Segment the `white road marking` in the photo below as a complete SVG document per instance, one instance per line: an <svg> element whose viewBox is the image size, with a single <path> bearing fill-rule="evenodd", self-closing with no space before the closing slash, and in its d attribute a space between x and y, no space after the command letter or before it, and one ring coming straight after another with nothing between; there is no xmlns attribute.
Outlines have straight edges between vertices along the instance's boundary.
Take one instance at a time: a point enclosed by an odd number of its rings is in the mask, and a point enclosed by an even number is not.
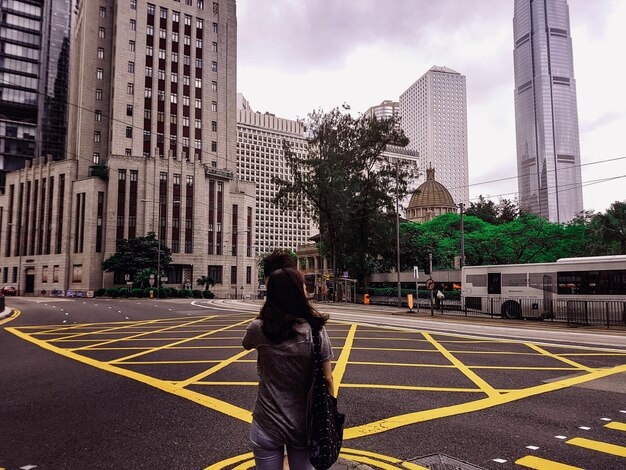
<svg viewBox="0 0 626 470"><path fill-rule="evenodd" d="M28 465L20 467L20 470L29 470L33 469L37 467L36 465Z"/></svg>
<svg viewBox="0 0 626 470"><path fill-rule="evenodd" d="M67 321L68 320L63 320L63 322L61 323L66 323Z"/></svg>
<svg viewBox="0 0 626 470"><path fill-rule="evenodd" d="M603 420L601 421L613 421L611 420L613 419L604 417L599 419Z"/></svg>
<svg viewBox="0 0 626 470"><path fill-rule="evenodd" d="M118 311L118 313L122 313L122 311Z"/></svg>
<svg viewBox="0 0 626 470"><path fill-rule="evenodd" d="M580 426L579 429L583 430L587 430L586 431L591 429L590 427L584 426Z"/></svg>
<svg viewBox="0 0 626 470"><path fill-rule="evenodd" d="M125 317L125 319L129 320L129 317Z"/></svg>
<svg viewBox="0 0 626 470"><path fill-rule="evenodd" d="M626 410L620 410L620 413L626 413Z"/></svg>
<svg viewBox="0 0 626 470"><path fill-rule="evenodd" d="M69 316L69 312L65 312L66 317L68 314Z"/></svg>
<svg viewBox="0 0 626 470"><path fill-rule="evenodd" d="M557 435L558 436L553 436L558 439L563 440L567 439L567 436Z"/></svg>
<svg viewBox="0 0 626 470"><path fill-rule="evenodd" d="M492 459L494 462L499 463L506 463L507 461L508 460L497 458L496 459Z"/></svg>
<svg viewBox="0 0 626 470"><path fill-rule="evenodd" d="M540 448L537 446L530 445L525 447L528 449L533 450L537 450Z"/></svg>

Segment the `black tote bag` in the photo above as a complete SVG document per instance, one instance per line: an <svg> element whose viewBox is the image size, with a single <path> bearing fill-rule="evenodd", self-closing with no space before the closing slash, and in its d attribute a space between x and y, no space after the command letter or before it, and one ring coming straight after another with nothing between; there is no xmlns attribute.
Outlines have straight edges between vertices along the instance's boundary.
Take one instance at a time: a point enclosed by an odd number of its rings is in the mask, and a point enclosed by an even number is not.
<svg viewBox="0 0 626 470"><path fill-rule="evenodd" d="M310 450L310 462L316 470L327 470L337 461L342 444L345 415L338 411L336 398L329 394L323 373L321 351L321 342L319 330L312 328L314 365L314 378L309 397L309 406L308 415Z"/></svg>

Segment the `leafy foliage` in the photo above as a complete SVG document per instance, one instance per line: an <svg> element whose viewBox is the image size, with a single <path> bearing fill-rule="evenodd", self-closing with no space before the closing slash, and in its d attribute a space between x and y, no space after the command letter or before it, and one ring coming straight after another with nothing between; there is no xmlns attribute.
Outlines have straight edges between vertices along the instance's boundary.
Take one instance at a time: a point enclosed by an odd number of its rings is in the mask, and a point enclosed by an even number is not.
<svg viewBox="0 0 626 470"><path fill-rule="evenodd" d="M140 284L149 270L156 273L158 263L159 251L160 249L160 264L161 272L159 276L165 271L171 262L171 252L169 248L157 240L155 232L150 232L144 237L139 237L128 239L116 240L116 252L101 263L101 268L107 272L127 273Z"/></svg>
<svg viewBox="0 0 626 470"><path fill-rule="evenodd" d="M299 208L311 216L320 228L321 240L319 246L322 254L330 257L335 268L335 279L339 270L349 270L352 276L361 280L376 268L378 260L388 258L390 248L393 252L393 226L388 216L395 214L396 193L401 200L407 193L412 171L407 164L392 162L384 153L389 145L405 146L409 141L399 127L397 118L384 119L353 117L346 111L350 108L334 109L327 114L317 110L309 115L306 124L307 136L307 153L303 156L284 142L284 152L287 166L292 176L288 178L273 178L279 189L274 202L282 208L293 209Z"/></svg>

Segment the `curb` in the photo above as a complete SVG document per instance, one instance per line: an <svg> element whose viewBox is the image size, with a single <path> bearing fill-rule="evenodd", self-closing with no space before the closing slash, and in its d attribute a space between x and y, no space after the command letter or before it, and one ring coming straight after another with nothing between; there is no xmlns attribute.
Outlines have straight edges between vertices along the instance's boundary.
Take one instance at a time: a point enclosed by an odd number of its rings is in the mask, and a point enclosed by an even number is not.
<svg viewBox="0 0 626 470"><path fill-rule="evenodd" d="M9 307L5 307L4 311L2 312L0 312L0 320L8 317L13 313L13 309Z"/></svg>
<svg viewBox="0 0 626 470"><path fill-rule="evenodd" d="M337 462L330 468L333 469L339 470L343 467L350 470L373 470L373 468L365 464L353 461L343 457L339 457Z"/></svg>

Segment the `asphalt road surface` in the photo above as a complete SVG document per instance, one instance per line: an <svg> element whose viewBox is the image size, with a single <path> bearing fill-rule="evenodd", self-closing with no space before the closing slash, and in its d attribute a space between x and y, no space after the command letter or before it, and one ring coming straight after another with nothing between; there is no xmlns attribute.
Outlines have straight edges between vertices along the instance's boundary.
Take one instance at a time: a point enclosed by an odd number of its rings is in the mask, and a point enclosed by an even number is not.
<svg viewBox="0 0 626 470"><path fill-rule="evenodd" d="M347 414L343 458L378 468L424 469L444 455L459 461L454 469L626 469L626 331L573 329L535 322L432 318L428 315L392 315L400 310L389 307L320 304L319 308L332 314L328 328L335 353L334 372L340 407ZM242 469L254 467L247 438L256 391L256 353L242 350L240 341L247 323L257 314L260 304L235 301L72 299L10 299L6 302L19 310L19 315L0 322L0 469Z"/></svg>

